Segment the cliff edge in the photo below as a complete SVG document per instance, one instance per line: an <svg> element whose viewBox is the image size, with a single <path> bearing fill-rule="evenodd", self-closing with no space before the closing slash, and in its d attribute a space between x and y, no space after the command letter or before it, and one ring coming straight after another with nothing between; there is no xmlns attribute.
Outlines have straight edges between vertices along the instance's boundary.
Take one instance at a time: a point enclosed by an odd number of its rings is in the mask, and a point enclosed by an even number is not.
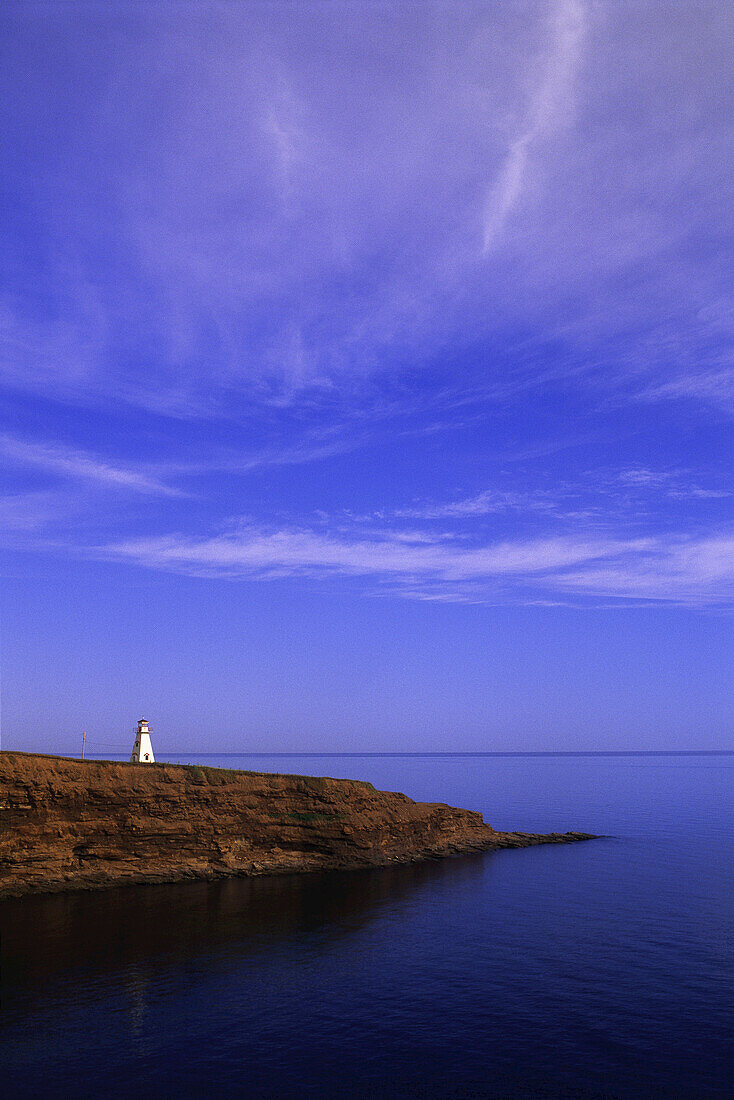
<svg viewBox="0 0 734 1100"><path fill-rule="evenodd" d="M378 791L369 783L351 780L247 772L193 765L138 765L106 761L92 761L6 751L0 752L0 898L36 892L102 888L113 885L377 866L441 857L463 852L591 839L584 833L546 834L501 833L484 822L481 814L440 804L415 802L402 794Z"/></svg>

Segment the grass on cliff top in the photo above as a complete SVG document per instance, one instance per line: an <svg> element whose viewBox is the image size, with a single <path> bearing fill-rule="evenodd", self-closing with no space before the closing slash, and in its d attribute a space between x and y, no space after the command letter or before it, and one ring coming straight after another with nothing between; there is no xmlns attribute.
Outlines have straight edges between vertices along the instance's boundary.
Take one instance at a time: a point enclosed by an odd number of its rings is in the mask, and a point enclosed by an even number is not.
<svg viewBox="0 0 734 1100"><path fill-rule="evenodd" d="M370 781L329 777L319 777L285 773L266 772L241 769L220 768L195 764L176 764L158 760L144 765L133 764L128 760L119 760L89 757L68 756L30 752L13 749L0 750L2 756L15 755L30 758L37 758L50 762L73 763L85 766L118 767L130 767L157 770L169 768L181 768L188 773L189 781L197 785L220 786L233 781L241 775L267 779L281 779L301 783L306 789L323 790L327 782L348 783L363 787L371 791L377 790Z"/></svg>
<svg viewBox="0 0 734 1100"><path fill-rule="evenodd" d="M242 775L260 778L273 779L281 779L295 781L301 784L307 789L324 790L327 783L332 781L356 784L374 792L375 788L371 782L359 780L333 780L329 777L318 777L284 773L273 773L238 769L218 768L193 764L181 765L188 773L190 781L196 785L220 786L232 781Z"/></svg>

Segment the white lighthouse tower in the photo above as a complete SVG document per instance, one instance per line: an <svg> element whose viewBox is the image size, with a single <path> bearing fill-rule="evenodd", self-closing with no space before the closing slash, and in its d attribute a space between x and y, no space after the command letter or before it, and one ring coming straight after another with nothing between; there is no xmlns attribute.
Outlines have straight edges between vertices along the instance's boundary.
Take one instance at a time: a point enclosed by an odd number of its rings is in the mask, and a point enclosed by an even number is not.
<svg viewBox="0 0 734 1100"><path fill-rule="evenodd" d="M149 725L147 719L141 718L138 723L133 750L130 758L130 762L139 763L154 763L154 756L151 741Z"/></svg>

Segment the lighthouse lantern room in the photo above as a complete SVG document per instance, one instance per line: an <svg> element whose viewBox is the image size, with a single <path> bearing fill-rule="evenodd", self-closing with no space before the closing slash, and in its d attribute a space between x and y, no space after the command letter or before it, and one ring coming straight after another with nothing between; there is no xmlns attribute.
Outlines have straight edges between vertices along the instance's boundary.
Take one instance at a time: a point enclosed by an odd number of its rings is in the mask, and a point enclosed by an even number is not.
<svg viewBox="0 0 734 1100"><path fill-rule="evenodd" d="M147 719L141 718L138 723L133 750L130 758L130 762L139 763L154 763L154 756L152 748L149 725Z"/></svg>

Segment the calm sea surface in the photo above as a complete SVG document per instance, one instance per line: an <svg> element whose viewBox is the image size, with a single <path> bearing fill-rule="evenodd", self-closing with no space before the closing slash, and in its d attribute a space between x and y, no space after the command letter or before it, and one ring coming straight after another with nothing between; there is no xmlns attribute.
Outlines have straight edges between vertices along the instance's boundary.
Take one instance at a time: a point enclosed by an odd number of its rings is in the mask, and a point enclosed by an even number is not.
<svg viewBox="0 0 734 1100"><path fill-rule="evenodd" d="M502 852L394 869L217 883L125 888L101 893L41 897L0 903L2 946L0 1092L3 1096L198 1097L734 1097L734 755L655 756L458 756L198 757L211 765L361 778L414 797L479 809L496 828L536 831L579 829L608 835L585 844Z"/></svg>

